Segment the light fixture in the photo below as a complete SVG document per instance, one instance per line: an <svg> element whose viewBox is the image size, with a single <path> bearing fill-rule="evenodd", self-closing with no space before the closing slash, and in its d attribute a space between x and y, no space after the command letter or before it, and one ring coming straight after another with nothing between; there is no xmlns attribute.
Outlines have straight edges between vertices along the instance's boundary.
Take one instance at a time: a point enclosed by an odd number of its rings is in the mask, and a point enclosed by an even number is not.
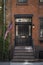
<svg viewBox="0 0 43 65"><path fill-rule="evenodd" d="M32 24L32 28L35 28L35 26L36 25Z"/></svg>
<svg viewBox="0 0 43 65"><path fill-rule="evenodd" d="M3 6L0 6L0 10L2 7Z"/></svg>
<svg viewBox="0 0 43 65"><path fill-rule="evenodd" d="M2 6L0 6L0 11L2 8Z"/></svg>

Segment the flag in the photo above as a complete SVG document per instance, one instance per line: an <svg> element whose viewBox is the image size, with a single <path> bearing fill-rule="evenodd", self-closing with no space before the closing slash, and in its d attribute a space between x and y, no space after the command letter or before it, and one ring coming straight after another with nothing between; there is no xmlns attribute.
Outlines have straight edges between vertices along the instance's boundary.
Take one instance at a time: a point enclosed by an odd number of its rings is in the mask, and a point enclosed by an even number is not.
<svg viewBox="0 0 43 65"><path fill-rule="evenodd" d="M12 28L13 26L11 21L6 31L4 37L4 39L5 41L8 34Z"/></svg>

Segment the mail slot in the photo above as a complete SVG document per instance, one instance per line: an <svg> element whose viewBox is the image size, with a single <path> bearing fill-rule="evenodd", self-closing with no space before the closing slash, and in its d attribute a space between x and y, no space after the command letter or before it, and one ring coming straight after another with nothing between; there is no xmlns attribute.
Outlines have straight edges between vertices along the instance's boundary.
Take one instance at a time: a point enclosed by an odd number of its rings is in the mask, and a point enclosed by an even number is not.
<svg viewBox="0 0 43 65"><path fill-rule="evenodd" d="M26 36L21 36L21 38L26 38Z"/></svg>

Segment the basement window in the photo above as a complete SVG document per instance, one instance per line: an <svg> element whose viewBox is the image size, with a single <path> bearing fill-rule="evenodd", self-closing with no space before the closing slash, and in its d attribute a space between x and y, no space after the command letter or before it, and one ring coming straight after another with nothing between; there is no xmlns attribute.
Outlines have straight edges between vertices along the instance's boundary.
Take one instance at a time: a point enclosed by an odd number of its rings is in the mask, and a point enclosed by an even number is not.
<svg viewBox="0 0 43 65"><path fill-rule="evenodd" d="M27 0L17 0L17 4L27 4Z"/></svg>

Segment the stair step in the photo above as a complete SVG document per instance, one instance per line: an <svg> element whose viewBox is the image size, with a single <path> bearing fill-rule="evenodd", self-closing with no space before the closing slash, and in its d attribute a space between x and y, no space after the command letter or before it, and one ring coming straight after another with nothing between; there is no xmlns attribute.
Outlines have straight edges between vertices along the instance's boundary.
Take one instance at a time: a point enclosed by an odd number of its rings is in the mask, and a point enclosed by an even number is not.
<svg viewBox="0 0 43 65"><path fill-rule="evenodd" d="M24 59L34 59L34 56L13 56L14 60L15 58Z"/></svg>
<svg viewBox="0 0 43 65"><path fill-rule="evenodd" d="M17 46L13 49L32 49L32 47L31 46L27 47L23 46Z"/></svg>
<svg viewBox="0 0 43 65"><path fill-rule="evenodd" d="M19 56L24 55L24 56L27 55L31 55L29 56L33 55L31 56L35 55L31 52L30 53L26 52L28 53L20 53L17 52L13 54L16 55L21 55Z"/></svg>
<svg viewBox="0 0 43 65"><path fill-rule="evenodd" d="M35 58L34 57L33 49L30 45L30 47L21 46L17 46L14 48L14 52L12 61L17 62L25 62L34 61Z"/></svg>
<svg viewBox="0 0 43 65"><path fill-rule="evenodd" d="M14 51L14 53L17 52L33 52L33 50L26 50L22 49L24 50L18 50L18 49Z"/></svg>
<svg viewBox="0 0 43 65"><path fill-rule="evenodd" d="M31 59L12 59L12 62L34 62L39 60Z"/></svg>

